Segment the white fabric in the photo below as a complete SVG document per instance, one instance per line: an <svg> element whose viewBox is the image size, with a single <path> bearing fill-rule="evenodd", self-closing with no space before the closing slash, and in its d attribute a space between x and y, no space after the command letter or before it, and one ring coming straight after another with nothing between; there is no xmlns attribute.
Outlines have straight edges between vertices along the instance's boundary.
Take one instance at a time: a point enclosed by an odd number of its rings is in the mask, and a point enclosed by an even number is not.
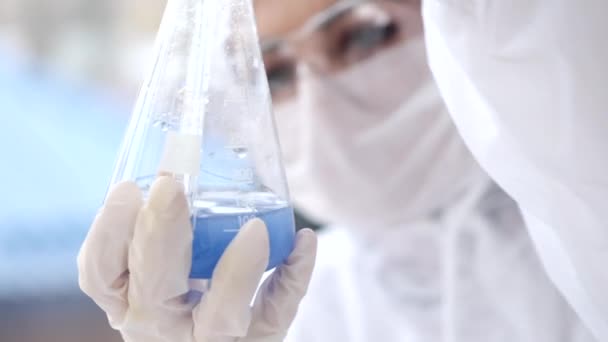
<svg viewBox="0 0 608 342"><path fill-rule="evenodd" d="M456 202L452 208L435 217L405 224L390 230L378 227L377 235L371 228L367 234L353 233L350 227L332 227L320 235L318 259L308 293L288 334L286 342L323 342L338 341L361 342L375 341L438 342L586 342L595 341L545 275L533 247L515 203L496 186L482 187L479 191Z"/></svg>
<svg viewBox="0 0 608 342"><path fill-rule="evenodd" d="M346 228L337 230L322 249L309 293L290 332L289 342L335 341L494 342L512 341L535 342L587 342L594 341L546 276L534 251L516 204L494 186L488 193L488 185L451 123L426 66L423 43L416 41L382 54L346 73L323 78L306 69L299 70L298 101L278 108L277 120L286 159L287 175L297 204L308 213L327 222L338 222ZM476 124L488 127L484 121L476 120Z"/></svg>
<svg viewBox="0 0 608 342"><path fill-rule="evenodd" d="M120 183L111 193L91 229L78 258L81 288L106 312L111 325L120 332L126 342L205 342L209 341L274 342L282 341L306 290L315 259L316 243L315 234L308 229L298 233L294 250L286 262L263 282L251 309L250 304L268 263L269 245L267 232L263 221L255 219L245 225L226 250L214 271L211 288L202 294L189 288L200 285L188 280L191 265L192 231L188 206L182 185L167 177L161 177L152 186L148 202L143 204L141 192L134 183Z"/></svg>
<svg viewBox="0 0 608 342"><path fill-rule="evenodd" d="M425 215L449 202L481 175L481 171L463 144L446 112L427 65L423 39L413 40L384 52L359 65L337 75L321 76L305 67L299 68L298 99L288 104L278 104L275 109L278 131L285 158L286 173L294 201L306 214L323 222L347 224L354 227L389 226Z"/></svg>
<svg viewBox="0 0 608 342"><path fill-rule="evenodd" d="M606 84L608 77L607 2L603 0L577 1L561 0L467 1L445 0L426 0L424 14L430 63L451 114L468 145L482 166L521 206L538 251L550 276L600 341L608 341L608 212L608 100Z"/></svg>

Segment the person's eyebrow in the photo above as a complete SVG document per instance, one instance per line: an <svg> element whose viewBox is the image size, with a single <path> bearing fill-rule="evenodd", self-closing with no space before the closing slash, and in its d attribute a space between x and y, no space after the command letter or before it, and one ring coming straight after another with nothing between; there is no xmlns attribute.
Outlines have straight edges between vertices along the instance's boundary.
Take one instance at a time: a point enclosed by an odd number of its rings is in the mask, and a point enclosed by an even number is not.
<svg viewBox="0 0 608 342"><path fill-rule="evenodd" d="M318 30L328 30L334 24L352 11L357 6L370 0L344 0L337 3L313 17L308 21L303 30L305 32L312 32Z"/></svg>
<svg viewBox="0 0 608 342"><path fill-rule="evenodd" d="M372 0L342 0L309 19L302 29L296 32L296 36L299 34L313 32L319 29L325 31L332 27L332 25L348 14L358 5L366 2L370 2ZM273 52L281 48L285 43L286 39L278 38L274 38L261 39L260 44L263 53Z"/></svg>

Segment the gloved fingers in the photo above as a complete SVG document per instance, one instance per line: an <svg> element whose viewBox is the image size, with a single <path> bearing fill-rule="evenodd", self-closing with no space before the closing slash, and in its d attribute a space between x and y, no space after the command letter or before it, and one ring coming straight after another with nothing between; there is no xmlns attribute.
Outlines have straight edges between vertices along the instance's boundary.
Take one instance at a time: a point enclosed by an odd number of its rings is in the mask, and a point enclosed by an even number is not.
<svg viewBox="0 0 608 342"><path fill-rule="evenodd" d="M191 316L192 305L187 302L187 295L189 290L188 281L191 265L192 243L193 236L189 208L182 184L169 177L159 177L150 188L150 198L140 211L129 251L129 289L128 293L129 307L123 335L130 336L165 336L168 340L187 341L187 335L192 335L191 330L192 321Z"/></svg>
<svg viewBox="0 0 608 342"><path fill-rule="evenodd" d="M128 266L128 249L132 236L137 216L143 202L141 191L134 183L127 182L116 185L110 192L105 203L98 214L82 246L77 259L79 274L79 282L81 289L95 301L107 314L112 326L120 325L127 310Z"/></svg>
<svg viewBox="0 0 608 342"><path fill-rule="evenodd" d="M251 318L251 302L266 268L268 264L269 254L269 239L267 229L263 221L259 219L253 219L244 225L225 251L214 271L210 288L194 311L194 320L195 324L194 333L196 342L225 341L234 341L238 338L246 335Z"/></svg>
<svg viewBox="0 0 608 342"><path fill-rule="evenodd" d="M289 328L295 316L300 302L306 293L309 285L316 258L317 244L316 234L311 229L305 229L298 232L294 249L284 264L277 268L274 272L262 285L253 306L253 315L249 330L246 338L242 340L251 342L265 340L282 341Z"/></svg>

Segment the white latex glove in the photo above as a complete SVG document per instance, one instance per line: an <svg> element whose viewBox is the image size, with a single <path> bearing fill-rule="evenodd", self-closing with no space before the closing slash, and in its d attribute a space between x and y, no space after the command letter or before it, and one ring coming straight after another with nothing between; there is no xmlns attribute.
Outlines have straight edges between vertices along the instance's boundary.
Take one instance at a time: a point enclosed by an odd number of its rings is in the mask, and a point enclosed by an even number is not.
<svg viewBox="0 0 608 342"><path fill-rule="evenodd" d="M113 189L95 221L81 250L78 259L81 288L107 313L111 326L120 331L126 342L197 342L218 341L282 341L296 313L299 303L307 289L316 256L316 235L310 230L299 231L294 250L284 265L280 266L261 286L254 305L250 305L268 262L269 244L266 227L261 220L252 220L244 226L222 256L213 274L211 289L201 297L190 291L189 278L193 235L188 205L181 185L169 177L160 177L151 188L149 202L143 203L141 192L134 183L121 183Z"/></svg>

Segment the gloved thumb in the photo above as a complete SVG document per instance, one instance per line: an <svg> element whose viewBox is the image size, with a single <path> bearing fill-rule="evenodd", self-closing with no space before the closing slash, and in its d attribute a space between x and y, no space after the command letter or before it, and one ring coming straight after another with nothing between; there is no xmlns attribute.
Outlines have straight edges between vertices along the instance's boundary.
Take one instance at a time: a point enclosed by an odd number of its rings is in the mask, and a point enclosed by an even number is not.
<svg viewBox="0 0 608 342"><path fill-rule="evenodd" d="M295 317L300 303L308 289L316 258L317 244L316 234L311 229L303 229L297 233L294 249L284 264L280 266L264 281L256 298L253 309L253 316L246 339L240 341L249 342L263 341L267 342L282 341Z"/></svg>
<svg viewBox="0 0 608 342"><path fill-rule="evenodd" d="M243 226L240 231L228 247L215 268L211 283L211 288L204 296L194 312L195 332L196 341L200 342L207 341L219 337L242 337L246 335L251 319L251 309L250 304L268 264L269 254L269 239L267 229L263 221L259 219L253 219Z"/></svg>

